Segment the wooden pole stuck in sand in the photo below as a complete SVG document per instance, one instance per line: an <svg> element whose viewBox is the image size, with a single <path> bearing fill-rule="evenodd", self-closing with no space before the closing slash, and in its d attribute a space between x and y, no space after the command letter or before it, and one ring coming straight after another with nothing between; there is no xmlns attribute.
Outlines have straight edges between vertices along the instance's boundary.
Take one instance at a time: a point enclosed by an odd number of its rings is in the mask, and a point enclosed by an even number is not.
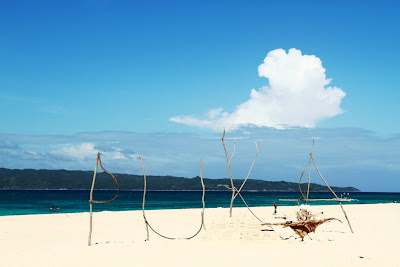
<svg viewBox="0 0 400 267"><path fill-rule="evenodd" d="M93 221L92 217L93 209L93 192L95 184L96 174L97 174L98 164L100 156L100 153L98 153L96 161L95 169L93 177L91 189L90 194L90 201L89 199L90 207L90 225L88 241L88 246L91 246L92 227L92 223Z"/></svg>
<svg viewBox="0 0 400 267"><path fill-rule="evenodd" d="M307 190L306 201L306 205L308 202L309 197L310 185L311 176L310 172L311 156L310 156L308 168L308 175ZM309 151L310 155L312 155L314 147L314 140L313 138L313 143L311 151L310 152Z"/></svg>
<svg viewBox="0 0 400 267"><path fill-rule="evenodd" d="M144 188L143 195L142 210L143 216L145 220L146 229L147 235L146 241L149 241L149 227L148 223L146 219L145 212L145 204L146 190L147 186L145 170L143 162L143 160L142 156L139 156L139 157L141 161L144 177Z"/></svg>
<svg viewBox="0 0 400 267"><path fill-rule="evenodd" d="M200 159L200 176L202 187L203 192L202 195L202 202L203 206L202 215L202 221L203 229L206 230L204 219L205 207L205 187L203 179L202 170L202 159Z"/></svg>

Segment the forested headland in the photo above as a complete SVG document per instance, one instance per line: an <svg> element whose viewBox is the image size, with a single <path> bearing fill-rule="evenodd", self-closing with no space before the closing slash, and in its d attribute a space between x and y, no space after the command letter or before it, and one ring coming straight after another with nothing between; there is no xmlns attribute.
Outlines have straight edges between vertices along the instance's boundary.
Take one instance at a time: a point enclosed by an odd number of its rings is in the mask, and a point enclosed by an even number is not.
<svg viewBox="0 0 400 267"><path fill-rule="evenodd" d="M46 170L24 169L12 169L0 168L0 189L83 189L90 189L93 177L93 171ZM178 191L191 190L202 190L200 181L200 177L189 178L169 176L147 176L147 190L174 190ZM299 191L298 183L282 181L269 181L249 178L242 190L247 191L281 191L294 192ZM121 190L143 190L143 175L119 174L114 174L119 184ZM230 190L226 187L231 185L229 178L217 179L204 178L204 182L206 190L224 191ZM96 184L95 189L115 189L116 186L111 176L103 172L98 172L96 178ZM310 191L317 192L326 192L330 190L325 186L313 183L310 186ZM334 191L339 192L355 192L360 191L355 187L339 187L331 186ZM234 179L234 184L238 187L242 184L243 179ZM302 184L302 188L305 189L305 184Z"/></svg>

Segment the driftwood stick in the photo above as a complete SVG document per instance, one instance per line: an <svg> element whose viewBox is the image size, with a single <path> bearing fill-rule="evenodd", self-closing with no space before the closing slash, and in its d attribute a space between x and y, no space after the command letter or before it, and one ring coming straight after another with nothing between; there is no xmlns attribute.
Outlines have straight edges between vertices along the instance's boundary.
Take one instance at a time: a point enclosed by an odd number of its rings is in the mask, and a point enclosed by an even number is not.
<svg viewBox="0 0 400 267"><path fill-rule="evenodd" d="M314 147L314 143L315 139L313 139L313 145L311 151L309 152L310 154L310 156L308 168L308 176L309 174L308 179L307 192L306 205L308 202L309 195L310 185L310 181L311 177L310 172L311 156L313 152Z"/></svg>
<svg viewBox="0 0 400 267"><path fill-rule="evenodd" d="M234 192L235 191L237 195L239 195L245 205L250 212L255 218L261 222L262 220L257 216L255 214L250 208L247 204L246 202L240 193L237 188L234 188ZM232 189L229 186L225 185L226 188L230 190Z"/></svg>
<svg viewBox="0 0 400 267"><path fill-rule="evenodd" d="M298 202L298 206L299 204L299 200L300 202L303 198L305 200L306 198L301 188L301 183L302 177L305 171L305 169L303 169L303 171L300 177L299 182L299 189L302 196L299 198L297 202Z"/></svg>
<svg viewBox="0 0 400 267"><path fill-rule="evenodd" d="M242 196L238 190L236 195L239 195L243 202L246 206L250 212L255 218L261 222L263 221L259 218L259 217L254 214L254 213L247 204L243 197Z"/></svg>
<svg viewBox="0 0 400 267"><path fill-rule="evenodd" d="M120 192L120 188L118 183L114 175L106 170L103 166L101 161L100 154L99 152L98 158L98 162L102 170L113 178L114 182L116 185L118 189L118 191L116 195L112 198L108 200L102 201L98 201L92 200L92 203L103 204L111 202L117 198L119 196Z"/></svg>
<svg viewBox="0 0 400 267"><path fill-rule="evenodd" d="M234 143L233 147L233 151L229 160L229 163L231 163L231 161L235 153L236 143L237 143L237 139L236 137Z"/></svg>
<svg viewBox="0 0 400 267"><path fill-rule="evenodd" d="M202 202L203 206L202 215L202 219L203 221L202 220L203 229L206 230L205 224L204 221L205 205L205 187L203 179L202 170L202 159L200 159L200 175L203 192L202 195Z"/></svg>
<svg viewBox="0 0 400 267"><path fill-rule="evenodd" d="M223 134L223 135L221 139L223 144L224 149L227 161L228 170L231 183L232 191L232 195L231 200L229 214L231 218L232 216L232 212L233 202L235 198L235 188L232 177L230 166L230 160L228 156L228 155L224 141L225 132L225 128ZM233 157L233 154L232 155Z"/></svg>
<svg viewBox="0 0 400 267"><path fill-rule="evenodd" d="M341 203L341 202L334 191L331 188L323 177L318 168L312 155L312 151L310 154L310 156L317 171L319 175L326 185L336 198L339 203L347 221L350 229L352 233L354 233L349 220L345 211Z"/></svg>
<svg viewBox="0 0 400 267"><path fill-rule="evenodd" d="M100 153L98 153L96 161L95 169L93 177L91 189L90 194L90 201L89 199L90 207L90 224L88 242L88 246L91 246L92 227L93 219L92 220L93 206L93 192L95 184L95 182L98 166L99 161L100 157Z"/></svg>
<svg viewBox="0 0 400 267"><path fill-rule="evenodd" d="M143 160L142 156L139 156L139 157L141 161L144 177L144 186L143 195L142 210L143 216L145 221L146 227L147 236L146 241L149 241L149 228L148 223L146 219L145 212L145 206L146 188L147 188L146 179L145 169L144 167Z"/></svg>
<svg viewBox="0 0 400 267"><path fill-rule="evenodd" d="M234 199L235 199L242 189L248 179L251 172L254 164L257 158L259 152L261 141L260 139L258 146L256 142L256 151L257 151L254 159L247 175L247 176L243 182L241 186L237 191L234 197Z"/></svg>

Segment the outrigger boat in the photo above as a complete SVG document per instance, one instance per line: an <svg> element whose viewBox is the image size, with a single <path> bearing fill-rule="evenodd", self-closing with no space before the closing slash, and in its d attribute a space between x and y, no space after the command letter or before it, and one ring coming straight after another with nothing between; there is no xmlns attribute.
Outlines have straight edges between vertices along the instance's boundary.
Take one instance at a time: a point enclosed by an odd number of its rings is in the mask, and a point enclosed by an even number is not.
<svg viewBox="0 0 400 267"><path fill-rule="evenodd" d="M340 198L322 199L307 199L308 202L315 201L329 201L336 202L340 201L341 202L345 202L358 201L358 199L356 199L350 198L350 197L349 193L342 193L340 197ZM298 202L302 199L279 199L279 201L294 202Z"/></svg>
<svg viewBox="0 0 400 267"><path fill-rule="evenodd" d="M340 201L345 202L358 201L358 199L355 199L351 198L349 193L342 193L339 199Z"/></svg>
<svg viewBox="0 0 400 267"><path fill-rule="evenodd" d="M339 202L337 201L341 202L345 202L358 201L355 199L346 199L338 198L340 199L333 198L331 199L307 199L308 202L315 201L327 201L336 202L334 201ZM294 202L299 202L299 199L279 199L279 201Z"/></svg>

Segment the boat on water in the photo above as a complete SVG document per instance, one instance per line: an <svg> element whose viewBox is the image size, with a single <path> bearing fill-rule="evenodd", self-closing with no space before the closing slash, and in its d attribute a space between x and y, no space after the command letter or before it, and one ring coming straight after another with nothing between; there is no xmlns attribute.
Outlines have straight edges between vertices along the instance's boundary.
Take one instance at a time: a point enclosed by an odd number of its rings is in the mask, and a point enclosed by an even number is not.
<svg viewBox="0 0 400 267"><path fill-rule="evenodd" d="M358 201L358 199L355 199L351 198L349 193L342 193L339 199L341 202L345 202ZM336 198L332 198L335 199L336 201Z"/></svg>
<svg viewBox="0 0 400 267"><path fill-rule="evenodd" d="M330 201L334 202L336 201L341 202L345 202L358 201L358 199L354 199L350 197L349 193L342 193L340 197L339 198L323 199L307 199L307 202L320 201ZM299 199L279 199L279 201L295 202L299 202Z"/></svg>

